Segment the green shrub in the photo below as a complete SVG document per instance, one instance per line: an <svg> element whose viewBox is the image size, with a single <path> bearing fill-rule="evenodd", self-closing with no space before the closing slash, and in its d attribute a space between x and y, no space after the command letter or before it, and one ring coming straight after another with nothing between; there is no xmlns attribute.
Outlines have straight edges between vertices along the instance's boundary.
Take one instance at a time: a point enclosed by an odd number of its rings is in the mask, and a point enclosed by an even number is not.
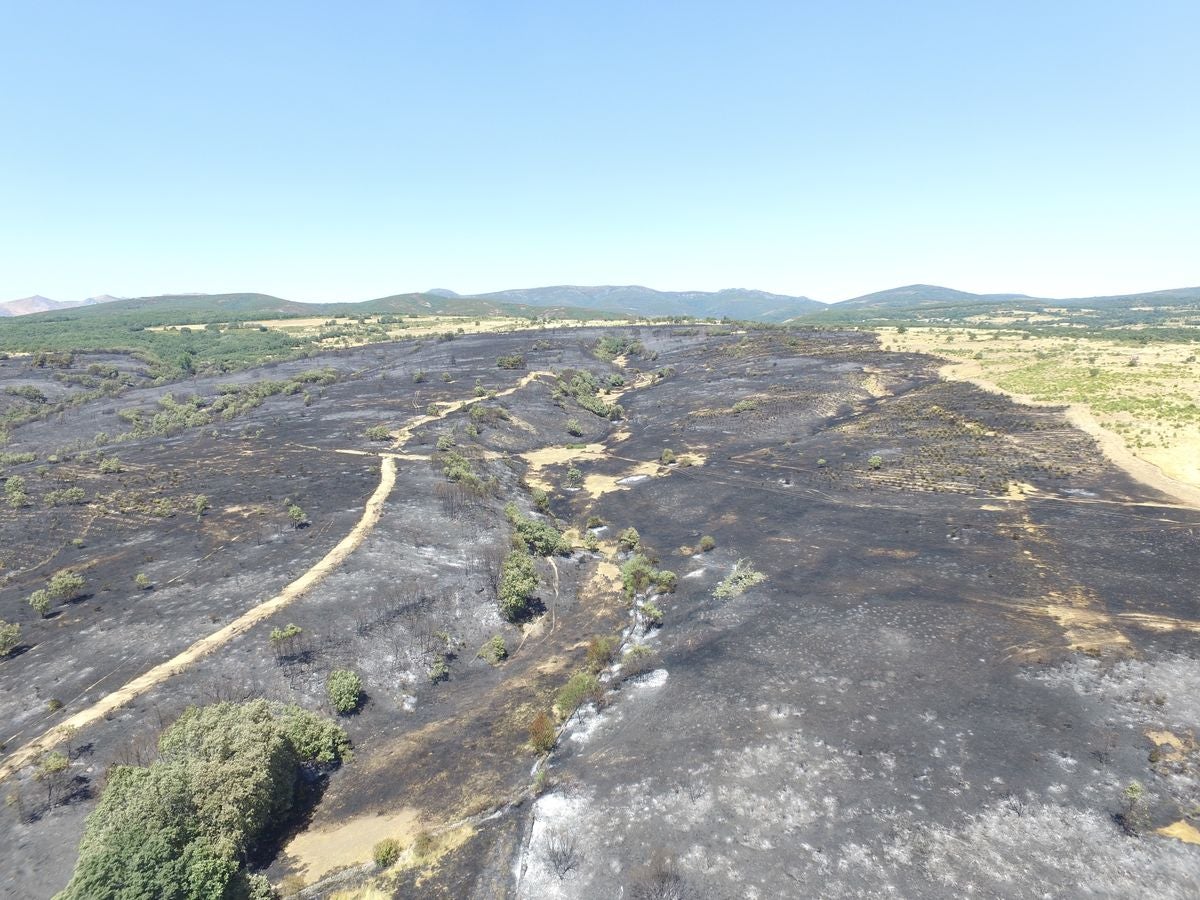
<svg viewBox="0 0 1200 900"><path fill-rule="evenodd" d="M737 414L743 412L752 411L757 409L758 405L756 401L749 399L744 399L735 403L731 408L732 413Z"/></svg>
<svg viewBox="0 0 1200 900"><path fill-rule="evenodd" d="M883 458L878 455L872 455L868 461L868 467L872 470L879 470L883 465Z"/></svg>
<svg viewBox="0 0 1200 900"><path fill-rule="evenodd" d="M578 419L572 417L567 419L565 429L567 433L573 436L581 436L583 433L583 429L581 424Z"/></svg>
<svg viewBox="0 0 1200 900"><path fill-rule="evenodd" d="M85 583L84 577L68 569L64 569L54 574L49 581L47 590L51 599L58 601L69 601L75 599L82 593Z"/></svg>
<svg viewBox="0 0 1200 900"><path fill-rule="evenodd" d="M98 470L101 474L114 474L122 472L122 464L117 456L103 458L99 463Z"/></svg>
<svg viewBox="0 0 1200 900"><path fill-rule="evenodd" d="M596 552L600 550L600 543L599 539L595 533L588 531L582 539L582 544L585 549L590 552Z"/></svg>
<svg viewBox="0 0 1200 900"><path fill-rule="evenodd" d="M502 564L498 593L499 608L502 616L510 622L518 622L529 614L531 597L538 586L538 578L532 558L525 551L515 550L508 554Z"/></svg>
<svg viewBox="0 0 1200 900"><path fill-rule="evenodd" d="M663 624L664 618L664 614L658 606L648 600L641 606L641 611L650 626L655 627L659 627Z"/></svg>
<svg viewBox="0 0 1200 900"><path fill-rule="evenodd" d="M456 446L456 442L452 434L444 434L439 436L436 442L436 449L439 451L447 451L451 450Z"/></svg>
<svg viewBox="0 0 1200 900"><path fill-rule="evenodd" d="M620 640L614 636L596 636L591 638L588 644L585 662L585 669L592 674L598 674L606 668L613 660Z"/></svg>
<svg viewBox="0 0 1200 900"><path fill-rule="evenodd" d="M609 361L621 356L639 356L645 352L644 346L640 340L629 335L618 334L604 336L597 340L593 351L598 358Z"/></svg>
<svg viewBox="0 0 1200 900"><path fill-rule="evenodd" d="M20 638L20 625L15 623L10 623L0 620L0 657L6 656L18 646Z"/></svg>
<svg viewBox="0 0 1200 900"><path fill-rule="evenodd" d="M369 427L364 431L364 435L368 440L380 442L389 441L391 438L391 433L387 426L383 424L373 426Z"/></svg>
<svg viewBox="0 0 1200 900"><path fill-rule="evenodd" d="M505 507L505 513L514 527L520 540L531 550L540 556L565 555L571 552L571 545L558 530L546 522L523 516L515 504L510 502Z"/></svg>
<svg viewBox="0 0 1200 900"><path fill-rule="evenodd" d="M16 509L24 507L28 502L26 491L26 479L22 476L14 475L8 477L5 483L5 493L7 502L10 507Z"/></svg>
<svg viewBox="0 0 1200 900"><path fill-rule="evenodd" d="M766 580L766 576L762 573L754 570L749 560L740 558L735 565L732 572L714 589L714 596L720 599L730 599L741 595L750 588Z"/></svg>
<svg viewBox="0 0 1200 900"><path fill-rule="evenodd" d="M58 900L94 900L98 898L152 897L167 900L248 896L251 884L241 862L264 834L288 821L300 766L320 761L313 753L312 734L324 735L318 745L332 763L349 747L343 731L298 707L278 707L261 700L243 704L224 703L188 710L160 737L160 759L147 767L113 766L97 806L88 819L74 875Z"/></svg>
<svg viewBox="0 0 1200 900"><path fill-rule="evenodd" d="M525 367L525 359L523 355L518 354L498 356L496 362L498 367L502 369L520 369Z"/></svg>
<svg viewBox="0 0 1200 900"><path fill-rule="evenodd" d="M708 552L714 549L716 545L715 539L712 536L706 535L701 537L699 544L699 548L700 552Z"/></svg>
<svg viewBox="0 0 1200 900"><path fill-rule="evenodd" d="M51 602L48 591L44 589L34 590L28 599L28 603L41 617L45 618L50 610Z"/></svg>
<svg viewBox="0 0 1200 900"><path fill-rule="evenodd" d="M152 584L151 579L144 573L137 573L134 578L135 585L141 590L148 590Z"/></svg>
<svg viewBox="0 0 1200 900"><path fill-rule="evenodd" d="M307 522L307 518L303 509L299 506L295 504L290 504L287 509L288 516L294 528L299 528Z"/></svg>
<svg viewBox="0 0 1200 900"><path fill-rule="evenodd" d="M437 654L428 674L429 679L432 684L437 684L443 681L448 680L450 672L447 657L443 654Z"/></svg>
<svg viewBox="0 0 1200 900"><path fill-rule="evenodd" d="M374 845L372 855L375 865L381 869L386 869L395 863L399 858L401 849L399 842L394 839L388 838L380 841Z"/></svg>
<svg viewBox="0 0 1200 900"><path fill-rule="evenodd" d="M493 635L481 648L476 656L483 659L493 666L498 665L508 657L508 652L504 638L500 635Z"/></svg>
<svg viewBox="0 0 1200 900"><path fill-rule="evenodd" d="M412 379L414 383L422 383L426 381L427 377L426 373L422 370L418 370L413 374Z"/></svg>
<svg viewBox="0 0 1200 900"><path fill-rule="evenodd" d="M531 497L538 510L544 513L548 512L550 508L550 500L549 496L545 490L536 487L531 493Z"/></svg>
<svg viewBox="0 0 1200 900"><path fill-rule="evenodd" d="M361 702L363 687L361 679L356 673L350 670L341 669L332 671L328 677L326 686L327 694L331 703L337 711L344 714L356 711Z"/></svg>
<svg viewBox="0 0 1200 900"><path fill-rule="evenodd" d="M85 491L77 486L63 489L53 490L45 494L45 502L50 506L75 505L82 505L87 503L87 499Z"/></svg>
<svg viewBox="0 0 1200 900"><path fill-rule="evenodd" d="M636 595L653 588L662 594L675 590L677 579L673 572L656 569L648 557L639 553L630 558L621 566L621 576L626 600L632 600Z"/></svg>
<svg viewBox="0 0 1200 900"><path fill-rule="evenodd" d="M641 545L640 536L636 528L630 526L622 531L619 535L617 541L618 546L621 550L628 551L634 551Z"/></svg>
<svg viewBox="0 0 1200 900"><path fill-rule="evenodd" d="M662 451L660 458L661 465L669 465L675 463L676 459L674 452L671 449L667 448Z"/></svg>
<svg viewBox="0 0 1200 900"><path fill-rule="evenodd" d="M568 719L584 704L588 702L595 702L598 706L603 698L603 687L595 676L586 672L576 672L558 692L555 697L554 706L560 717L564 720Z"/></svg>
<svg viewBox="0 0 1200 900"><path fill-rule="evenodd" d="M198 518L204 515L205 512L211 508L211 504L207 496L202 494L196 496L193 501L192 506L193 512Z"/></svg>

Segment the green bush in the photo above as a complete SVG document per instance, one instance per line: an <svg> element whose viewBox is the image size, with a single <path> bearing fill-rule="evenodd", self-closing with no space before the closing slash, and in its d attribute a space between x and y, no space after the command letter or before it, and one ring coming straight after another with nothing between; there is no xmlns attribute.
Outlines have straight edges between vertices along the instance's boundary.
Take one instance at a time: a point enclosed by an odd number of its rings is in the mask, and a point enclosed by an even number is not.
<svg viewBox="0 0 1200 900"><path fill-rule="evenodd" d="M661 465L669 465L675 463L676 459L674 452L671 449L667 448L662 451L660 458Z"/></svg>
<svg viewBox="0 0 1200 900"><path fill-rule="evenodd" d="M520 369L525 367L525 359L523 355L519 354L513 354L511 355L503 355L496 358L497 366L502 369Z"/></svg>
<svg viewBox="0 0 1200 900"><path fill-rule="evenodd" d="M452 434L444 434L439 436L436 442L436 449L439 451L449 451L453 449L456 444L456 442Z"/></svg>
<svg viewBox="0 0 1200 900"><path fill-rule="evenodd" d="M480 658L484 659L493 666L498 665L508 657L508 652L504 638L500 635L493 635L483 646L476 655Z"/></svg>
<svg viewBox="0 0 1200 900"><path fill-rule="evenodd" d="M28 603L42 618L46 617L50 609L51 603L50 597L48 591L44 589L34 590L28 599Z"/></svg>
<svg viewBox="0 0 1200 900"><path fill-rule="evenodd" d="M618 546L621 550L628 551L634 551L641 545L640 536L636 528L630 526L622 531L619 535L617 541Z"/></svg>
<svg viewBox="0 0 1200 900"><path fill-rule="evenodd" d="M663 624L664 618L664 614L658 606L648 600L642 605L641 610L642 613L651 627L659 627Z"/></svg>
<svg viewBox="0 0 1200 900"><path fill-rule="evenodd" d="M570 718L582 705L588 702L594 702L599 705L603 698L603 687L595 676L586 672L576 672L558 692L555 697L554 706L560 717L565 720Z"/></svg>
<svg viewBox="0 0 1200 900"><path fill-rule="evenodd" d="M586 670L592 674L598 674L606 668L613 660L620 641L616 636L594 636L588 643L585 665Z"/></svg>
<svg viewBox="0 0 1200 900"><path fill-rule="evenodd" d="M361 679L354 671L341 669L332 671L328 677L326 685L327 694L331 703L337 711L344 714L356 711L361 703L363 688Z"/></svg>
<svg viewBox="0 0 1200 900"><path fill-rule="evenodd" d="M6 656L18 646L20 638L20 625L15 623L10 623L0 620L0 657Z"/></svg>
<svg viewBox="0 0 1200 900"><path fill-rule="evenodd" d="M82 505L87 503L87 499L85 491L77 486L63 489L53 490L47 493L44 498L47 505L51 506L74 505Z"/></svg>
<svg viewBox="0 0 1200 900"><path fill-rule="evenodd" d="M376 843L371 854L376 866L381 869L386 869L395 863L399 858L401 849L399 842L394 839L388 838Z"/></svg>
<svg viewBox="0 0 1200 900"><path fill-rule="evenodd" d="M529 614L531 597L538 586L538 578L532 558L525 551L515 550L507 555L502 564L498 593L499 608L502 616L510 622L518 622Z"/></svg>
<svg viewBox="0 0 1200 900"><path fill-rule="evenodd" d="M573 436L581 436L583 433L583 429L581 424L578 419L573 417L567 419L565 427L566 432Z"/></svg>
<svg viewBox="0 0 1200 900"><path fill-rule="evenodd" d="M390 431L386 425L381 424L369 427L364 431L364 435L368 440L380 442L389 441L391 437Z"/></svg>
<svg viewBox="0 0 1200 900"><path fill-rule="evenodd" d="M868 461L868 467L872 470L879 470L883 465L883 458L878 455L872 455Z"/></svg>
<svg viewBox="0 0 1200 900"><path fill-rule="evenodd" d="M103 458L99 463L98 470L101 474L114 474L122 472L122 464L117 456Z"/></svg>
<svg viewBox="0 0 1200 900"><path fill-rule="evenodd" d="M64 602L75 599L82 593L85 583L84 577L68 569L64 569L54 574L49 581L47 590L51 599Z"/></svg>
<svg viewBox="0 0 1200 900"><path fill-rule="evenodd" d="M701 537L699 544L699 548L700 552L708 552L714 549L716 545L715 539L711 536L706 535Z"/></svg>
<svg viewBox="0 0 1200 900"><path fill-rule="evenodd" d="M653 588L659 592L666 593L673 591L677 581L676 575L669 571L656 569L650 559L642 554L636 554L624 563L621 568L622 583L626 600L632 600L636 595Z"/></svg>
<svg viewBox="0 0 1200 900"><path fill-rule="evenodd" d="M89 900L143 897L182 900L251 896L251 881L241 863L267 831L279 828L291 812L299 768L305 764L339 759L349 747L343 731L298 707L278 707L261 700L242 704L224 703L187 710L159 739L161 758L147 767L113 766L103 794L88 820L74 875L58 900ZM320 744L325 761L312 754L316 732L324 736Z"/></svg>
<svg viewBox="0 0 1200 900"><path fill-rule="evenodd" d="M571 552L571 544L553 526L545 522L523 516L515 504L510 502L505 507L505 513L514 527L520 540L531 550L540 556L565 555Z"/></svg>

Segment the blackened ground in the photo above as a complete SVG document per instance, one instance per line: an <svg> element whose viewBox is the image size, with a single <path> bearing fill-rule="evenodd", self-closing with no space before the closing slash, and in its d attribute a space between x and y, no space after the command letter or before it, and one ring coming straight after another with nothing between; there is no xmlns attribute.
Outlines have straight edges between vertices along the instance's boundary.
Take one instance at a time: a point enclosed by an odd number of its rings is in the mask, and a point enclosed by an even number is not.
<svg viewBox="0 0 1200 900"><path fill-rule="evenodd" d="M630 897L657 857L696 896L1194 896L1200 879L1200 848L1152 830L1194 820L1200 802L1194 729L1200 724L1197 602L1199 513L1176 507L1119 473L1053 409L1026 409L968 387L938 381L931 359L880 352L866 334L711 334L696 328L636 329L647 351L622 366L599 361L589 350L601 332L543 332L364 348L268 368L266 378L332 365L341 376L305 405L299 396L279 396L229 424L120 444L123 473L101 476L87 460L54 465L44 478L23 466L36 506L1 520L6 557L0 617L22 622L27 650L0 664L0 695L15 747L57 720L49 696L76 710L273 594L327 552L356 522L380 472L377 450L362 432L375 423L395 429L424 415L428 404L513 388L528 372L582 368L626 377L625 422L609 423L555 394L551 376L480 404L506 413L474 418L468 406L415 429L379 524L343 566L287 609L80 735L74 771L87 781L79 799L45 810L28 772L14 784L27 811L6 817L6 895L45 897L67 881L88 800L110 763L149 758L153 735L188 703L257 694L323 709L325 675L344 666L363 674L368 702L347 724L357 757L330 778L320 802L267 872L312 880L367 860L374 840L429 830L441 850L377 879L397 896ZM611 581L615 532L631 524L679 582L675 594L657 598L665 624L642 638L660 654L656 670L612 689L606 708L573 721L549 762L550 790L532 796L527 724L582 661L588 637L621 631L632 619ZM581 534L588 516L604 519L603 550L539 562L544 618L520 631L497 616L494 579L510 535L501 508L510 499L531 515L528 452L602 441L606 450L544 466L552 515ZM95 404L15 431L12 448L54 447L123 429L115 409ZM122 489L147 506L165 497L179 508L172 518L112 510L112 500L46 511L40 499L61 470L98 498ZM66 564L85 572L90 595L42 623L24 605L27 594ZM485 497L448 484L434 442L443 434L496 489ZM1131 836L1114 820L1130 781L1144 784L1146 828ZM740 597L718 600L712 592L742 558L767 577ZM573 865L560 877L549 863L548 844L562 834L574 839ZM504 636L511 659L493 668L475 653L495 633ZM295 622L304 633L284 654L268 645L269 628ZM146 387L115 404L151 406L168 387ZM438 655L449 655L450 680L433 685L428 673ZM291 529L283 501L301 504L312 525ZM523 352L528 370L498 370L496 356ZM199 520L185 509L202 492L213 508ZM172 389L209 395L227 378ZM343 889L372 876L367 867L337 883ZM142 593L131 580L141 570L156 586ZM665 448L688 460L656 467ZM717 548L695 552L704 534Z"/></svg>

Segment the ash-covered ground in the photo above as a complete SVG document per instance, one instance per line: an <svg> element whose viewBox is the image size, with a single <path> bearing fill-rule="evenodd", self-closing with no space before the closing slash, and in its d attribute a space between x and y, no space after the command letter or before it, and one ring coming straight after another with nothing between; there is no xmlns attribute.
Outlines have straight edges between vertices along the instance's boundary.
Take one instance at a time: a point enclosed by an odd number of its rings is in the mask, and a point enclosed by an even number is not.
<svg viewBox="0 0 1200 900"><path fill-rule="evenodd" d="M385 895L452 897L1196 897L1200 888L1198 605L1200 512L1179 507L1123 475L1053 409L1031 409L936 376L935 360L880 351L868 334L823 332L712 333L708 328L665 326L630 330L539 332L367 347L184 385L144 386L14 430L8 452L37 451L39 459L5 468L25 478L30 507L3 513L0 618L23 624L21 647L0 665L6 753L253 608L308 570L354 527L380 477L380 453L396 453L397 480L372 531L336 570L297 600L74 737L70 782L51 803L28 768L5 782L4 896L47 897L67 883L84 821L109 765L152 759L154 735L189 703L256 695L325 709L324 679L333 668L352 667L364 678L368 702L346 724L356 757L318 786L309 811L252 861L288 891L323 897L370 883ZM589 638L611 634L651 649L652 668L629 678L618 661L602 674L607 693L567 721L556 749L541 763L527 745L529 722L584 661ZM541 617L519 628L502 621L495 604L499 564L511 541L506 502L571 534L572 553L538 561ZM228 420L119 442L135 408L162 409L159 397L218 396L223 384L286 379L330 367L337 380L274 396ZM613 577L629 556L614 539L633 525L647 554L679 577L674 592L626 601ZM87 592L38 620L24 598L66 566L85 573ZM594 372L625 412L609 422L558 389L576 369ZM427 847L384 873L369 864L372 843L386 836ZM450 445L492 489L466 493L447 480L442 463ZM595 342L609 333L642 343L612 362L596 357ZM763 576L738 596L720 588L739 564ZM47 506L46 492L82 485L87 503ZM495 634L504 638L510 657L493 666L476 653ZM295 643L272 647L267 633L290 622L303 629ZM363 433L381 423L400 436L382 445ZM286 508L301 505L309 525L294 529ZM116 455L122 471L100 474L98 460ZM498 369L498 357L522 355L524 368ZM536 511L533 490L547 490L548 511ZM448 679L429 677L438 658L447 661ZM662 610L661 627L651 627L645 603Z"/></svg>

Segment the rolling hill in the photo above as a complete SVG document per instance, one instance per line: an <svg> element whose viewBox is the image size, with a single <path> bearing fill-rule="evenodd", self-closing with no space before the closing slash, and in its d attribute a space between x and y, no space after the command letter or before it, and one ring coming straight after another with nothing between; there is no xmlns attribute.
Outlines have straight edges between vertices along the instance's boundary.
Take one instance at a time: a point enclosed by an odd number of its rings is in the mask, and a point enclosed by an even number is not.
<svg viewBox="0 0 1200 900"><path fill-rule="evenodd" d="M640 316L668 316L727 317L768 322L777 322L825 308L825 304L807 297L783 295L748 289L728 289L712 292L699 291L667 292L640 286L582 286L562 285L535 288L507 290L476 295L475 299L522 304L538 307L571 306ZM439 296L450 296L454 292L437 290Z"/></svg>

